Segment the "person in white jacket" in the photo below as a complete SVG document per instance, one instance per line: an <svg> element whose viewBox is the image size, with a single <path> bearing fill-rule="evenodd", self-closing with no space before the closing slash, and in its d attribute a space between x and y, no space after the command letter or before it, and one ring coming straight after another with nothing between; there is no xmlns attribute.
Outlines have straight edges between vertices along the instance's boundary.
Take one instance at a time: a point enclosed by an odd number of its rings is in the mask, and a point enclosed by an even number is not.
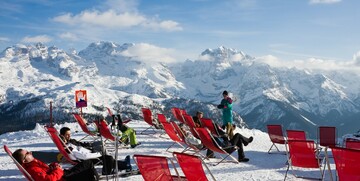
<svg viewBox="0 0 360 181"><path fill-rule="evenodd" d="M115 167L115 163L116 163L113 157L109 155L104 154L103 156L100 152L96 152L93 150L88 149L82 146L81 142L79 142L73 139L71 139L71 133L70 128L66 127L64 127L60 129L60 137L71 151L69 155L72 160L92 160L95 164L101 161L100 163L104 165L106 164L106 168L105 169L103 165L103 174L110 174ZM117 162L118 166L118 170L126 170L126 172L130 172L132 169L130 162L130 155L126 155L125 160L118 160Z"/></svg>

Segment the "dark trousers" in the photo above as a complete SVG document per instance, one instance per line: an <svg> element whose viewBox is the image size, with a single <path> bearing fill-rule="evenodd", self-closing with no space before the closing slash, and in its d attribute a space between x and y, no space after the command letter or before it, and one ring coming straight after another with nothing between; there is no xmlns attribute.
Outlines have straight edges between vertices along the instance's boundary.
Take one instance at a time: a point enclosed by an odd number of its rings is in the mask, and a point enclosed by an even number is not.
<svg viewBox="0 0 360 181"><path fill-rule="evenodd" d="M83 161L78 163L74 166L68 170L64 170L64 173L63 178L67 181L74 181L83 180L94 181L99 179L99 176L91 160L85 160Z"/></svg>
<svg viewBox="0 0 360 181"><path fill-rule="evenodd" d="M245 157L243 149L243 144L247 145L249 143L249 139L238 133L236 133L233 137L233 138L228 141L229 143L230 144L224 142L227 142L227 140L225 140L221 143L218 143L218 145L224 148L224 147L231 146L237 146L238 148L238 158L239 160ZM224 150L228 153L232 153L235 149L236 148L228 148ZM211 156L214 152L212 150L208 149L206 154L207 156Z"/></svg>

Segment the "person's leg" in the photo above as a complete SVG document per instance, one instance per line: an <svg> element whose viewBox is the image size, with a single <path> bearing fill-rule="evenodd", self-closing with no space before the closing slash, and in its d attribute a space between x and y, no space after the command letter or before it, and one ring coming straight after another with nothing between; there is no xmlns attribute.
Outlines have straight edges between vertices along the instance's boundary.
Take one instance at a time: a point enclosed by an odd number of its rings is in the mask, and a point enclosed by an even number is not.
<svg viewBox="0 0 360 181"><path fill-rule="evenodd" d="M91 180L89 181L95 180L99 178L99 176L91 160L85 160L77 164L68 170L64 170L64 174L63 178L67 181L87 180Z"/></svg>
<svg viewBox="0 0 360 181"><path fill-rule="evenodd" d="M124 161L120 160L117 161L118 166L118 170L120 171L122 170L126 170L126 172L130 172L132 169L132 167L130 161L130 155L128 155L126 156Z"/></svg>
<svg viewBox="0 0 360 181"><path fill-rule="evenodd" d="M238 148L238 161L241 162L245 162L249 161L249 159L245 157L245 156L243 148L242 135L238 133L236 133L230 141L230 142L232 145L236 145Z"/></svg>

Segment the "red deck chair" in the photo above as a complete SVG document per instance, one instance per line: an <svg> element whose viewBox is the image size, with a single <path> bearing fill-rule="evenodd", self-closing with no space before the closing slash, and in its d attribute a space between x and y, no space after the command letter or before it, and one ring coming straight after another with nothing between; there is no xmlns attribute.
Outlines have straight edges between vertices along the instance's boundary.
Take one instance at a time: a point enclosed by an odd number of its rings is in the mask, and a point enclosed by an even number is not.
<svg viewBox="0 0 360 181"><path fill-rule="evenodd" d="M169 123L171 123L179 137L179 138L183 140L183 143L185 143L187 147L188 148L185 148L182 152L190 151L194 151L195 153L193 154L198 154L202 157L204 158L206 157L199 152L205 148L201 149L200 149L191 144L186 142L186 139L184 134L180 128L178 124L175 124L177 123L172 121Z"/></svg>
<svg viewBox="0 0 360 181"><path fill-rule="evenodd" d="M232 148L234 148L233 152L234 150L235 152L238 148L236 146L232 146L224 148L220 147L217 143L216 141L207 128L196 128L196 130L199 134L200 139L202 143L206 148L219 153L227 155L219 162L214 165L217 165L222 162L228 157L231 157L235 163L239 163L237 159L234 158L231 154L226 152L225 149Z"/></svg>
<svg viewBox="0 0 360 181"><path fill-rule="evenodd" d="M95 121L96 126L97 125L100 135L104 137L104 138L108 140L115 141L116 138L113 136L109 128L108 129L108 125L105 120L101 120L99 123L99 121Z"/></svg>
<svg viewBox="0 0 360 181"><path fill-rule="evenodd" d="M183 115L185 123L188 125L189 129L193 136L199 139L199 136L195 129L196 127L195 122L193 120L192 116L185 114Z"/></svg>
<svg viewBox="0 0 360 181"><path fill-rule="evenodd" d="M157 133L156 132L154 128L155 126L152 120L152 113L150 109L148 108L142 108L141 111L142 109L143 117L145 122L151 126L147 128L140 133L141 134L142 134L148 130L148 129L152 129L153 133Z"/></svg>
<svg viewBox="0 0 360 181"><path fill-rule="evenodd" d="M218 136L220 135L215 127L215 124L212 119L208 118L201 118L201 120L202 126L208 128L213 135L217 135Z"/></svg>
<svg viewBox="0 0 360 181"><path fill-rule="evenodd" d="M288 141L293 140L306 140L306 135L305 131L299 130L286 130L287 134L287 139Z"/></svg>
<svg viewBox="0 0 360 181"><path fill-rule="evenodd" d="M335 147L337 145L336 140L337 138L336 127L322 126L321 125L318 129L318 144L319 142L320 146L329 147Z"/></svg>
<svg viewBox="0 0 360 181"><path fill-rule="evenodd" d="M135 154L133 158L142 176L145 181L172 181L174 180L179 181L183 180L186 181L187 179L183 176L179 176L178 172L174 164L171 160L166 157L162 156L143 155L139 155ZM170 161L176 173L176 175L172 175L170 170L168 161Z"/></svg>
<svg viewBox="0 0 360 181"><path fill-rule="evenodd" d="M285 145L285 139L283 134L282 125L267 125L268 134L272 143L273 143L269 150L268 151L269 155L270 154L274 152L271 152L272 147L274 146L278 152L276 153L280 153L280 151L276 145L274 144L280 144ZM284 154L286 154L285 152Z"/></svg>
<svg viewBox="0 0 360 181"><path fill-rule="evenodd" d="M182 123L185 123L185 121L182 115L187 113L186 112L185 110L181 110L180 108L173 107L171 110L175 118Z"/></svg>
<svg viewBox="0 0 360 181"><path fill-rule="evenodd" d="M167 122L163 122L162 124L165 131L172 141L174 141L174 143L167 148L166 151L168 151L173 145L177 144L181 146L181 147L185 149L187 148L182 145L182 144L186 144L184 140L180 137L179 137L172 124L173 123Z"/></svg>
<svg viewBox="0 0 360 181"><path fill-rule="evenodd" d="M350 149L346 148L335 147L331 148L332 152L336 167L337 175L338 176L340 181L342 180L347 181L356 181L360 180L360 170L359 172L360 165L360 161L359 163L360 157L360 150Z"/></svg>
<svg viewBox="0 0 360 181"><path fill-rule="evenodd" d="M360 150L360 140L348 139L347 138L345 144L346 148L353 149L355 149Z"/></svg>
<svg viewBox="0 0 360 181"><path fill-rule="evenodd" d="M290 167L295 177L299 178L316 179L320 179L322 180L324 176L324 169L321 168L320 158L319 160L316 153L316 148L315 143L314 141L306 140L288 140L289 152L288 162L288 166L286 171L284 180L285 180ZM306 168L316 168L320 170L321 177L319 178L306 177L297 175L293 167ZM324 163L324 167L325 169L325 165Z"/></svg>
<svg viewBox="0 0 360 181"><path fill-rule="evenodd" d="M16 161L16 160L12 155L12 153L9 148L5 145L4 144L4 149L5 151L8 155L13 161L15 163L19 170L25 177L28 181L35 181L27 171L23 168L21 164Z"/></svg>
<svg viewBox="0 0 360 181"><path fill-rule="evenodd" d="M96 133L90 132L88 129L87 124L86 126L87 121L80 115L76 113L73 113L73 115L76 121L77 121L81 128L87 135L79 140L79 141L84 139L88 137L88 136L92 136L94 140L98 139L95 137L97 136Z"/></svg>
<svg viewBox="0 0 360 181"><path fill-rule="evenodd" d="M208 173L214 181L216 181L215 177L213 175L210 170L207 166L203 161L203 160L196 156L192 155L184 154L186 153L173 152L173 155L176 159L180 166L188 181L208 181L208 179L205 172L203 168L203 164L204 165L208 172Z"/></svg>
<svg viewBox="0 0 360 181"><path fill-rule="evenodd" d="M46 126L44 127L47 132L54 143L58 149L59 151L63 156L66 160L68 162L75 165L77 162L71 159L71 158L69 154L71 154L71 151L61 139L60 140L59 134L56 129L57 128Z"/></svg>

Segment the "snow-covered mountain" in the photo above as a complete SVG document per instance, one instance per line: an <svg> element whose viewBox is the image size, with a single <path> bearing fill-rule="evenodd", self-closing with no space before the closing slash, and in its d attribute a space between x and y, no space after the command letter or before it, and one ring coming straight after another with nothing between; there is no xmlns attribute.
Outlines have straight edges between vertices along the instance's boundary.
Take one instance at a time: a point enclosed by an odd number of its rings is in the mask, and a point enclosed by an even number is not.
<svg viewBox="0 0 360 181"><path fill-rule="evenodd" d="M223 90L228 90L234 100L235 121L239 126L246 123L249 127L265 130L266 124L283 124L286 129L306 129L310 136L314 136L318 125L337 125L340 133L357 131L360 127L359 119L360 113L360 80L358 75L345 72L335 72L313 71L283 68L275 68L263 63L241 51L223 47L208 49L201 53L199 59L169 64L161 63L157 61L142 61L134 56L130 56L125 52L130 48L134 48L134 44L125 44L121 45L111 42L99 42L91 44L85 49L77 53L73 51L69 53L56 47L51 47L41 44L27 46L23 45L15 45L4 50L0 55L0 76L2 81L0 85L0 123L2 128L0 133L13 130L28 128L36 122L48 121L49 115L48 105L50 101L54 101L54 118L58 121L66 121L72 118L67 113L77 111L74 104L74 91L80 89L84 89L88 91L89 102L90 106L83 111L92 115L106 115L105 107L110 107L126 116L137 119L141 116L140 108L144 106L151 107L156 112L162 112L171 117L170 108L175 106L185 109L191 114L198 110L204 111L206 116L220 122L221 112L215 108L222 98L221 94Z"/></svg>

